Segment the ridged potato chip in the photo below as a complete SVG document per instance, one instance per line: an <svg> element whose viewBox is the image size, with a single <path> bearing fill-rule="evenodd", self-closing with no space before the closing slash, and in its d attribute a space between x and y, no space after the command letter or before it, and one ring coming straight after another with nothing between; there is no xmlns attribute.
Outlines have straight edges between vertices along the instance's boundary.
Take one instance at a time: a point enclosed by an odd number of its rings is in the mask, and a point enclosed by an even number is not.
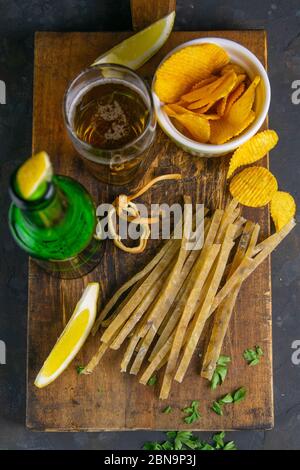
<svg viewBox="0 0 300 470"><path fill-rule="evenodd" d="M214 113L210 114L197 114L204 118L210 121L211 120L219 120L220 118L221 117L217 114Z"/></svg>
<svg viewBox="0 0 300 470"><path fill-rule="evenodd" d="M224 66L220 71L221 75L223 75L231 71L233 71L238 75L242 75L240 74L246 75L246 73L244 69L239 65L235 63L231 63L230 61L230 63Z"/></svg>
<svg viewBox="0 0 300 470"><path fill-rule="evenodd" d="M228 96L226 96L217 102L216 107L216 111L217 113L220 117L224 115L226 107L226 103L227 103Z"/></svg>
<svg viewBox="0 0 300 470"><path fill-rule="evenodd" d="M255 118L255 113L252 111L250 111L249 115L243 122L239 122L235 124L231 124L225 116L218 120L211 121L211 128L210 143L218 145L225 143L232 138L240 134L247 128L248 128Z"/></svg>
<svg viewBox="0 0 300 470"><path fill-rule="evenodd" d="M213 107L214 103L208 103L207 105L197 109L193 111L197 114L202 114L206 113L209 109Z"/></svg>
<svg viewBox="0 0 300 470"><path fill-rule="evenodd" d="M159 68L156 73L156 79L154 89L160 100L166 103L172 103L177 101L181 95L188 91L192 86L196 82L209 77L226 65L229 61L229 57L226 51L222 48L215 44L209 43L185 47L171 55Z"/></svg>
<svg viewBox="0 0 300 470"><path fill-rule="evenodd" d="M217 112L220 116L227 115L233 104L242 94L245 90L245 86L244 82L238 84L238 80L234 88L228 95L223 98L217 103L217 107L216 110Z"/></svg>
<svg viewBox="0 0 300 470"><path fill-rule="evenodd" d="M211 76L201 80L196 83L192 86L191 90L195 90L204 86L208 85L213 82L219 78L217 75L211 75Z"/></svg>
<svg viewBox="0 0 300 470"><path fill-rule="evenodd" d="M215 103L220 99L227 96L235 86L237 77L235 73L233 72L226 75L224 75L221 84L214 89L211 93L207 93L200 99L192 103L188 107L188 109L196 109L204 106L208 103ZM203 89L199 89L200 92Z"/></svg>
<svg viewBox="0 0 300 470"><path fill-rule="evenodd" d="M234 152L231 158L227 175L227 178L230 178L236 169L241 166L250 164L255 162L259 160L266 155L269 151L275 147L278 141L278 137L277 133L273 130L267 130L258 133L243 144Z"/></svg>
<svg viewBox="0 0 300 470"><path fill-rule="evenodd" d="M237 75L237 80L236 87L242 83L243 82L247 80L247 75L243 74L239 74L241 75Z"/></svg>
<svg viewBox="0 0 300 470"><path fill-rule="evenodd" d="M169 117L175 114L181 114L192 113L193 115L193 112L184 107L183 106L176 103L172 103L174 104L168 104L163 106L163 109Z"/></svg>
<svg viewBox="0 0 300 470"><path fill-rule="evenodd" d="M246 86L244 82L242 82L229 94L226 100L224 113L225 117L229 112L232 106L243 93L244 93L245 89Z"/></svg>
<svg viewBox="0 0 300 470"><path fill-rule="evenodd" d="M245 169L233 177L229 187L231 195L243 205L253 207L261 207L269 203L278 189L277 181L275 177L270 171L263 167L254 166Z"/></svg>
<svg viewBox="0 0 300 470"><path fill-rule="evenodd" d="M256 88L260 81L260 77L256 76L250 85L237 101L233 104L227 115L228 121L232 124L237 124L244 121L248 117L249 113L252 108L255 98L255 92Z"/></svg>
<svg viewBox="0 0 300 470"><path fill-rule="evenodd" d="M273 220L275 225L276 231L280 231L295 215L296 211L296 205L293 197L287 192L277 191L274 195L271 200L270 206L271 216Z"/></svg>
<svg viewBox="0 0 300 470"><path fill-rule="evenodd" d="M205 143L209 140L210 136L210 124L208 120L198 115L194 114L190 114L175 114L171 117L173 118L181 123L182 125L197 142Z"/></svg>
<svg viewBox="0 0 300 470"><path fill-rule="evenodd" d="M212 93L215 89L222 85L226 79L225 76L221 76L214 80L210 83L203 85L204 86L201 85L196 88L193 87L191 91L183 95L181 98L184 102L188 103L192 103L201 99ZM226 74L227 78L228 74Z"/></svg>
<svg viewBox="0 0 300 470"><path fill-rule="evenodd" d="M210 114L201 114L198 112L196 113L176 103L165 105L164 104L163 109L167 115L171 117L175 114L185 114L187 113L196 115L208 120L215 120L220 119L220 116L214 113Z"/></svg>

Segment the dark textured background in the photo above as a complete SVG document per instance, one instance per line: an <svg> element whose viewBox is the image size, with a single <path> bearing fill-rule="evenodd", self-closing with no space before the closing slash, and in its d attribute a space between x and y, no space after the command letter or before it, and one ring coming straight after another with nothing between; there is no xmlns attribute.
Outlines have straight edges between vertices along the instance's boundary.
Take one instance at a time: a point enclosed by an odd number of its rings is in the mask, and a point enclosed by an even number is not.
<svg viewBox="0 0 300 470"><path fill-rule="evenodd" d="M144 441L163 438L163 434L156 432L68 433L40 433L27 431L24 425L25 403L26 313L27 293L27 257L16 248L9 234L7 226L7 213L9 202L7 194L8 179L11 172L31 151L32 84L33 70L33 48L34 32L38 30L65 31L130 30L131 26L129 0L31 0L8 1L0 0L0 79L7 83L7 105L0 105L1 213L1 229L0 260L1 264L0 337L7 344L7 364L0 367L0 449L139 449ZM176 30L266 28L268 32L269 72L272 88L272 103L270 111L270 125L277 130L280 136L280 143L272 153L271 168L278 178L280 186L294 195L299 202L299 185L300 173L299 160L300 105L293 105L291 101L291 85L294 80L300 80L300 0L269 1L265 0L177 0ZM247 431L231 433L230 438L234 439L240 449L300 449L300 366L293 365L291 360L293 340L300 340L299 293L300 280L299 227L289 237L272 256L274 362L275 386L275 430L263 432ZM201 433L202 437L208 438L208 433Z"/></svg>

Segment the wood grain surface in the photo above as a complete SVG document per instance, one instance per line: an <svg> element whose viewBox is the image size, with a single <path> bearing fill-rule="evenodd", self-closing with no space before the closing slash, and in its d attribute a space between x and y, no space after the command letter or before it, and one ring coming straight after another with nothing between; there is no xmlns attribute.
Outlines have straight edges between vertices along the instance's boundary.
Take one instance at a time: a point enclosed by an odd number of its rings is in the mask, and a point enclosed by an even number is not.
<svg viewBox="0 0 300 470"><path fill-rule="evenodd" d="M139 30L144 28L150 24L168 14L176 9L176 0L157 0L153 1L145 0L130 0L132 19L132 25L134 30Z"/></svg>
<svg viewBox="0 0 300 470"><path fill-rule="evenodd" d="M145 252L137 256L120 252L110 243L106 243L104 256L98 268L83 279L63 281L52 278L30 261L29 269L27 422L29 428L47 431L81 431L151 429L190 429L199 430L271 428L273 421L270 261L263 263L245 283L239 296L222 353L231 355L232 361L227 379L221 390L211 392L206 381L199 378L200 362L199 355L202 351L205 334L182 384L174 384L168 403L157 400L161 378L155 387L141 386L133 375L119 373L122 351L109 352L91 376L77 376L75 365L86 364L97 348L99 338L90 338L74 362L54 383L41 390L34 387L33 383L36 375L63 328L64 314L69 317L87 281L100 281L103 304L116 289L151 258L159 245L159 241L152 241ZM62 115L62 100L68 82L99 55L133 33L100 32L96 33L36 33L35 45L33 152L45 149L52 158L55 172L71 176L80 181L91 193L96 203L110 202L120 190L101 184L88 173L73 149L65 130ZM163 183L143 196L142 202L167 202L178 201L183 193L191 194L194 202L203 202L211 208L224 205L228 196L225 177L229 157L210 159L194 158L180 150L158 129L155 144L151 150L144 171L127 190L132 190L153 177L168 172L181 172L184 180L179 184ZM160 51L139 72L150 80L157 65L167 52L181 43L197 37L216 36L235 40L247 47L265 64L266 60L265 32L261 31L204 31L200 32L174 32ZM227 405L223 418L209 410L214 399L241 386L245 386L249 392L246 400L233 406ZM261 365L249 368L242 357L243 349L259 344L265 352ZM246 216L262 225L261 238L268 236L270 228L268 208L244 211ZM201 420L190 426L184 423L182 409L196 399L200 401ZM170 404L175 409L172 414L163 414L161 409Z"/></svg>

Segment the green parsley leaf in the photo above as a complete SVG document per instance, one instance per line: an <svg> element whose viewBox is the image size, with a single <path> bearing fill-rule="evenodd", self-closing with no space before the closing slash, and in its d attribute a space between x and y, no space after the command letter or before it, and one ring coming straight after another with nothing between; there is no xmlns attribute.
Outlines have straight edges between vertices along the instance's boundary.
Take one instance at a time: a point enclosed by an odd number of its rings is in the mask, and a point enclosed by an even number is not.
<svg viewBox="0 0 300 470"><path fill-rule="evenodd" d="M214 401L212 407L211 407L213 411L217 414L221 416L223 415L223 411L221 405L218 401Z"/></svg>
<svg viewBox="0 0 300 470"><path fill-rule="evenodd" d="M209 444L207 443L203 443L203 445L199 450L207 451L211 451L215 450L215 448Z"/></svg>
<svg viewBox="0 0 300 470"><path fill-rule="evenodd" d="M194 449L195 447L195 443L192 439L192 437L193 433L188 431L179 431L181 432L177 432L177 435L175 439L175 449L176 447L176 443L178 446L180 441L181 449L184 444L186 447Z"/></svg>
<svg viewBox="0 0 300 470"><path fill-rule="evenodd" d="M243 354L244 359L247 361L248 365L252 366L256 365L260 362L260 358L263 356L263 352L260 346L255 346L255 348L253 349L246 349Z"/></svg>
<svg viewBox="0 0 300 470"><path fill-rule="evenodd" d="M170 431L166 432L167 437L172 440L174 440L177 434L177 432L175 431Z"/></svg>
<svg viewBox="0 0 300 470"><path fill-rule="evenodd" d="M215 371L212 377L210 388L213 390L215 390L219 384L220 386L221 384L221 380L219 374Z"/></svg>
<svg viewBox="0 0 300 470"><path fill-rule="evenodd" d="M165 408L164 407L163 413L166 414L170 414L173 410L171 406L170 405L168 406Z"/></svg>
<svg viewBox="0 0 300 470"><path fill-rule="evenodd" d="M76 370L78 375L82 374L82 373L85 368L85 366L79 365L77 367L76 365Z"/></svg>
<svg viewBox="0 0 300 470"><path fill-rule="evenodd" d="M199 410L198 411L199 402L197 401L192 401L190 407L184 408L183 411L184 413L190 415L184 418L184 422L188 424L191 424L198 420L201 416Z"/></svg>
<svg viewBox="0 0 300 470"><path fill-rule="evenodd" d="M223 405L228 404L236 403L244 399L246 395L246 389L243 387L239 388L241 389L236 390L233 394L229 393L225 395L218 400L213 402L212 409L215 413L219 415L223 415L223 408L222 410Z"/></svg>
<svg viewBox="0 0 300 470"><path fill-rule="evenodd" d="M216 444L216 449L222 449L224 446L224 442L225 432L221 432L221 433L216 434L213 436L213 440Z"/></svg>
<svg viewBox="0 0 300 470"><path fill-rule="evenodd" d="M227 373L227 365L231 360L229 356L223 356L221 355L218 360L217 363L211 382L211 389L216 389L218 385L221 385L224 381L226 377Z"/></svg>
<svg viewBox="0 0 300 470"><path fill-rule="evenodd" d="M190 449L195 450L235 450L236 448L235 443L232 441L225 443L224 441L225 437L225 433L223 432L213 435L213 445L209 444L208 442L202 441L195 436L189 431L170 431L166 433L168 440L161 443L157 442L146 442L143 447L143 449L148 450L186 450Z"/></svg>
<svg viewBox="0 0 300 470"><path fill-rule="evenodd" d="M165 441L161 446L162 450L174 450L174 448L173 444L169 441Z"/></svg>
<svg viewBox="0 0 300 470"><path fill-rule="evenodd" d="M233 402L236 403L244 399L247 393L245 387L242 387L240 388L234 392L233 397Z"/></svg>
<svg viewBox="0 0 300 470"><path fill-rule="evenodd" d="M143 446L143 450L162 450L162 445L161 445L157 442L146 442Z"/></svg>
<svg viewBox="0 0 300 470"><path fill-rule="evenodd" d="M157 376L155 375L151 377L150 378L147 383L149 386L154 386L157 382Z"/></svg>
<svg viewBox="0 0 300 470"><path fill-rule="evenodd" d="M231 362L231 358L229 356L221 355L218 360L217 362L217 366L218 365L226 366L229 363Z"/></svg>
<svg viewBox="0 0 300 470"><path fill-rule="evenodd" d="M229 393L227 394L221 398L218 402L220 403L218 404L228 404L233 403L234 400L232 395Z"/></svg>
<svg viewBox="0 0 300 470"><path fill-rule="evenodd" d="M234 442L235 441L230 441L226 443L222 449L223 450L237 450L237 448Z"/></svg>

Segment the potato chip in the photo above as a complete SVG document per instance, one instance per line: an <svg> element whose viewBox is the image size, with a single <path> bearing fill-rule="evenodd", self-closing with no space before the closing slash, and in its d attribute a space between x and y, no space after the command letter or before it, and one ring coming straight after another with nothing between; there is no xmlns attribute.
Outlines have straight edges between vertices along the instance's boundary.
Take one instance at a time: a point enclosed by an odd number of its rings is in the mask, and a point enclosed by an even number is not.
<svg viewBox="0 0 300 470"><path fill-rule="evenodd" d="M241 95L245 90L246 86L244 82L246 78L246 75L242 74L241 75L237 75L237 80L235 85L232 91L226 96L217 102L216 111L219 116L222 116L228 113L232 105Z"/></svg>
<svg viewBox="0 0 300 470"><path fill-rule="evenodd" d="M233 80L234 84L238 78L234 72L231 72L221 77L209 84L193 90L185 94L180 98L184 101L188 103L193 103L205 98L207 99L208 95L212 95L214 91L220 87L228 86L228 81L230 84Z"/></svg>
<svg viewBox="0 0 300 470"><path fill-rule="evenodd" d="M197 114L204 118L208 120L216 120L220 119L220 116L217 114L214 113L210 114Z"/></svg>
<svg viewBox="0 0 300 470"><path fill-rule="evenodd" d="M245 92L241 96L232 106L230 110L227 115L228 122L235 125L244 121L248 117L249 113L252 108L255 98L255 90L260 81L260 77L257 75Z"/></svg>
<svg viewBox="0 0 300 470"><path fill-rule="evenodd" d="M242 82L236 87L234 89L228 96L226 100L224 112L224 115L227 115L229 112L232 106L243 93L244 93L245 89L246 86L244 82Z"/></svg>
<svg viewBox="0 0 300 470"><path fill-rule="evenodd" d="M274 195L271 200L270 206L271 216L274 222L275 226L277 232L281 230L295 215L296 211L296 205L293 197L287 192L277 191Z"/></svg>
<svg viewBox="0 0 300 470"><path fill-rule="evenodd" d="M246 81L247 77L247 75L243 74L239 74L241 75L237 75L237 80L236 87L242 83L242 82Z"/></svg>
<svg viewBox="0 0 300 470"><path fill-rule="evenodd" d="M226 96L217 102L216 109L217 114L220 116L220 117L224 115L226 107L226 103L227 103L228 96Z"/></svg>
<svg viewBox="0 0 300 470"><path fill-rule="evenodd" d="M175 114L181 114L192 113L193 115L193 112L184 107L183 106L176 103L171 104L165 105L164 104L163 109L169 117Z"/></svg>
<svg viewBox="0 0 300 470"><path fill-rule="evenodd" d="M234 87L236 82L237 77L235 73L230 73L222 77L223 79L221 84L211 92L206 94L200 99L196 101L191 103L188 107L188 109L196 109L200 107L204 106L208 103L213 102L213 103L224 97L226 97ZM200 92L203 89L199 89Z"/></svg>
<svg viewBox="0 0 300 470"><path fill-rule="evenodd" d="M215 103L208 103L207 105L200 108L197 108L199 109L193 111L194 113L202 115L203 114L207 112L214 104Z"/></svg>
<svg viewBox="0 0 300 470"><path fill-rule="evenodd" d="M212 74L216 72L226 65L229 61L229 57L226 51L218 45L210 43L203 44L186 47L171 55L159 68L156 73L156 79L154 89L160 100L167 103L171 103L177 101L181 95L188 91L194 83L202 79L208 78Z"/></svg>
<svg viewBox="0 0 300 470"><path fill-rule="evenodd" d="M229 187L231 195L243 205L253 207L261 207L268 204L278 189L277 181L273 174L270 171L263 167L254 166L245 169L233 177Z"/></svg>
<svg viewBox="0 0 300 470"><path fill-rule="evenodd" d="M251 110L248 117L242 122L236 124L232 124L228 122L227 117L223 117L219 120L211 121L210 126L211 124L211 129L210 142L217 145L225 143L232 138L240 134L254 121L255 117L255 113Z"/></svg>
<svg viewBox="0 0 300 470"><path fill-rule="evenodd" d="M187 114L174 114L172 117L181 123L187 130L194 139L199 142L204 143L208 141L210 137L210 125L207 119L195 114L191 114L185 113Z"/></svg>
<svg viewBox="0 0 300 470"><path fill-rule="evenodd" d="M209 84L213 82L218 79L218 76L214 75L211 75L211 76L201 80L196 83L192 86L192 90L194 90Z"/></svg>
<svg viewBox="0 0 300 470"><path fill-rule="evenodd" d="M236 169L241 166L250 164L255 162L259 160L267 154L271 149L275 147L278 141L278 136L276 132L272 130L267 130L258 133L243 144L234 152L231 158L227 175L227 178L230 178Z"/></svg>
<svg viewBox="0 0 300 470"><path fill-rule="evenodd" d="M244 69L239 65L235 63L232 63L230 62L221 69L220 73L223 75L229 72L233 71L238 75L246 75L246 73Z"/></svg>

